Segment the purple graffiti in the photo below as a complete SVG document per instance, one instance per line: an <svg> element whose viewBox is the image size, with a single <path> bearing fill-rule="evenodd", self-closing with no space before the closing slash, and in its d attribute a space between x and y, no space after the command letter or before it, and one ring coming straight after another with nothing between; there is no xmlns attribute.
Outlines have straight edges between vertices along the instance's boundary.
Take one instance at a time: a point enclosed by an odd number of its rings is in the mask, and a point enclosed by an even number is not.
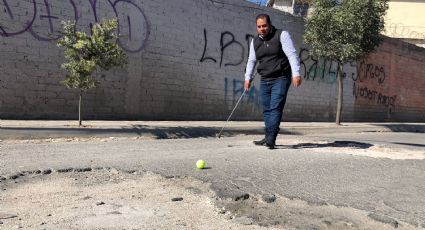
<svg viewBox="0 0 425 230"><path fill-rule="evenodd" d="M49 31L44 32L47 34L42 34L44 33L40 31L36 31L35 32L36 28L37 21L34 22L32 27L28 29L28 32L35 38L40 41L50 41L59 39L62 36L57 32L61 29L58 28L58 31L57 31L55 31L53 20L54 20L58 23L59 18L60 17L54 16L53 16L51 11L51 7L48 1L49 0L44 0L44 5L46 9L46 15L40 15L40 19L39 23L42 23L47 18L48 22ZM69 0L70 5L73 7L74 14L74 18L70 18L67 20L76 21L77 23L78 17L78 11L75 4L74 0ZM54 24L60 24L56 23Z"/></svg>
<svg viewBox="0 0 425 230"><path fill-rule="evenodd" d="M130 16L127 16L127 20L129 27L128 34L129 32L129 39L131 42L132 38L132 34L131 25L131 21Z"/></svg>
<svg viewBox="0 0 425 230"><path fill-rule="evenodd" d="M0 3L4 4L6 14L5 18L0 17L0 36L5 37L10 37L22 34L26 32L30 33L34 38L40 41L50 41L59 39L61 35L59 33L60 28L54 28L59 26L61 20L71 20L77 23L80 17L75 0L67 0L72 8L74 15L68 18L56 11L56 15L51 11L57 7L52 7L48 0L43 0L45 13L37 17L38 10L36 0L32 0L32 8L26 9L24 13L20 12L14 12L19 9L14 9L13 5L9 5L8 0L2 0ZM150 31L147 18L142 8L130 0L107 0L119 21L119 26L118 30L125 34L119 38L118 43L125 51L132 53L140 52L144 47L148 39ZM14 15L27 15L32 13L32 17L24 23L23 28L13 30L12 28L20 28L15 23L19 22ZM95 24L99 21L97 9L97 0L87 0L91 7ZM89 22L88 27L91 28L94 24ZM44 28L47 28L47 31L39 31ZM41 26L46 23L46 26Z"/></svg>
<svg viewBox="0 0 425 230"><path fill-rule="evenodd" d="M117 0L113 3L112 0L108 0L113 8L114 11L120 23L118 30L119 32L128 31L128 34L125 34L119 38L118 43L124 50L130 53L137 53L143 50L150 33L150 26L148 22L147 18L144 12L138 5L134 3L130 0ZM127 10L119 11L117 6L127 4L126 7L131 7L130 11L124 7ZM138 20L130 20L130 17L135 14L138 14L139 16ZM136 37L134 33L132 33L134 26L136 30L142 32ZM121 15L125 12L131 12L133 9L134 14L129 15ZM122 28L128 26L127 31ZM120 15L121 16L124 16L124 19L120 19ZM127 25L122 24L127 20ZM140 24L132 23L130 22L137 22ZM127 42L124 41L125 38L127 38ZM121 12L122 14L118 13Z"/></svg>
<svg viewBox="0 0 425 230"><path fill-rule="evenodd" d="M47 0L44 0L44 2L46 9L47 15L40 15L40 19L48 18L47 19L49 20L49 24L50 32L53 32L53 26L52 19L58 19L58 17L52 16L50 11L50 7Z"/></svg>
<svg viewBox="0 0 425 230"><path fill-rule="evenodd" d="M37 12L37 8L36 1L34 0L32 0L33 13L32 18L25 23L24 28L17 31L8 31L5 27L0 25L0 35L4 37L8 37L18 35L23 33L27 31L33 24L36 18ZM8 4L7 0L3 0L3 2L11 19L14 19L13 14Z"/></svg>
<svg viewBox="0 0 425 230"><path fill-rule="evenodd" d="M7 0L3 0L3 2L5 6L9 16L10 16L11 19L15 19L14 18L13 14L8 4Z"/></svg>
<svg viewBox="0 0 425 230"><path fill-rule="evenodd" d="M96 6L97 0L89 0L90 4L92 8L95 21L97 24L98 20Z"/></svg>

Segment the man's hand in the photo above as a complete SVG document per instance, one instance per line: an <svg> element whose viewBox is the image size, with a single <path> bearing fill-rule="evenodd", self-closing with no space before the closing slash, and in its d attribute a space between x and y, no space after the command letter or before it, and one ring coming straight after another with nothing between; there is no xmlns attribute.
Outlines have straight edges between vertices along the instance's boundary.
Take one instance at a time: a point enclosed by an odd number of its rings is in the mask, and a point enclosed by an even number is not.
<svg viewBox="0 0 425 230"><path fill-rule="evenodd" d="M247 91L248 91L251 86L251 81L249 80L245 80L244 87L246 92Z"/></svg>
<svg viewBox="0 0 425 230"><path fill-rule="evenodd" d="M300 86L302 81L300 76L294 76L292 79L292 83L295 87L299 87Z"/></svg>

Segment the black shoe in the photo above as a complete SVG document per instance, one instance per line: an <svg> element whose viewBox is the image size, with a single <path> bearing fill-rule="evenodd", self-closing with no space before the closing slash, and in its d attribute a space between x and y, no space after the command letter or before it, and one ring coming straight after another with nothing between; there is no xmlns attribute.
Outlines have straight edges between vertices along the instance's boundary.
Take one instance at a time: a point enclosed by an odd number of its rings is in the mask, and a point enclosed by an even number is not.
<svg viewBox="0 0 425 230"><path fill-rule="evenodd" d="M264 145L270 149L275 149L275 143L267 143L267 141Z"/></svg>
<svg viewBox="0 0 425 230"><path fill-rule="evenodd" d="M262 146L266 144L266 138L262 138L264 139L258 141L254 141L252 142L256 145Z"/></svg>

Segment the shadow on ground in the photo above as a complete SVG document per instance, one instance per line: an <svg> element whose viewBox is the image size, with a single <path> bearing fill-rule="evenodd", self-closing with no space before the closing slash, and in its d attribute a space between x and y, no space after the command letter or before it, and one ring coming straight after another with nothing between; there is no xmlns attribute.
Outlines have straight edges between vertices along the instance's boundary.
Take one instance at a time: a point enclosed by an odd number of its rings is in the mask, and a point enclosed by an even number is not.
<svg viewBox="0 0 425 230"><path fill-rule="evenodd" d="M110 128L76 127L55 128L47 127L49 128L42 127L38 128L30 127L0 127L0 139L6 140L9 139L41 139L54 138L91 137L139 137L144 136L159 139L166 139L212 137L217 137L218 134L221 128L219 127L155 127L138 125L138 126ZM263 134L263 129L255 128L233 128L229 127L223 131L222 136L225 137L230 137L238 135L256 135ZM299 135L295 132L281 131L282 134L293 135Z"/></svg>
<svg viewBox="0 0 425 230"><path fill-rule="evenodd" d="M425 123L423 124L376 124L376 126L384 127L389 129L394 132L404 132L421 133L425 133Z"/></svg>
<svg viewBox="0 0 425 230"><path fill-rule="evenodd" d="M276 145L275 147L278 149L295 149L314 148L335 147L348 147L360 149L365 149L369 148L373 146L373 144L360 142L352 141L333 141L335 142L319 144L321 143L301 143L294 145Z"/></svg>
<svg viewBox="0 0 425 230"><path fill-rule="evenodd" d="M416 147L425 147L425 144L419 144L411 143L397 142L391 142L394 144L409 146Z"/></svg>

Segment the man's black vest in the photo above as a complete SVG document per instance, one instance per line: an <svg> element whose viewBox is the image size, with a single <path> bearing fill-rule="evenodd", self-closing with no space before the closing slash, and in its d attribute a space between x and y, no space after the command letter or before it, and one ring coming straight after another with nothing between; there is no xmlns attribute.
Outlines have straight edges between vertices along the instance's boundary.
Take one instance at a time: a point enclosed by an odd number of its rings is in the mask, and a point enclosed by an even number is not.
<svg viewBox="0 0 425 230"><path fill-rule="evenodd" d="M270 33L264 38L260 38L258 35L254 40L254 47L256 58L258 62L257 71L263 80L270 80L279 78L283 76L284 77L291 78L291 68L287 57L283 51L282 46L280 41L280 37L282 32L281 30L277 30L272 26Z"/></svg>

